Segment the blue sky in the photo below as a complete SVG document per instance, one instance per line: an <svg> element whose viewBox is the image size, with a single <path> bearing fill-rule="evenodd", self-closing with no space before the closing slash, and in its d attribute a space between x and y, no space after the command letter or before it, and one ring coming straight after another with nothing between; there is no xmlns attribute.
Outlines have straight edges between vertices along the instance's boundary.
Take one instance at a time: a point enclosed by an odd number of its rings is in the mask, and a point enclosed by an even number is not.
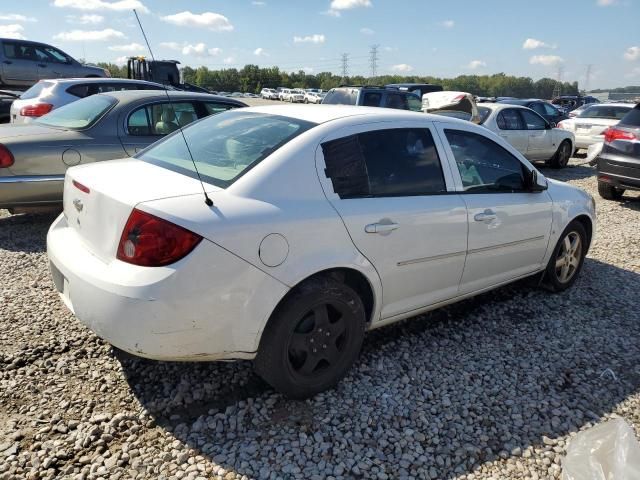
<svg viewBox="0 0 640 480"><path fill-rule="evenodd" d="M16 37L52 43L73 56L91 61L119 61L131 54L147 54L130 8L137 7L157 58L172 58L192 66L206 65L211 68L240 67L248 63L264 66L276 65L285 70L329 71L340 73L342 64L341 55L348 52L349 73L368 75L370 47L378 44L378 74L397 72L450 77L462 74L488 74L500 72L537 78L548 76L556 78L561 67L563 81L579 81L584 88L588 66L592 64L589 87L601 88L640 84L640 0L574 0L529 2L500 0L469 1L367 0L226 0L25 0L21 2L2 0L0 4L0 37Z"/></svg>

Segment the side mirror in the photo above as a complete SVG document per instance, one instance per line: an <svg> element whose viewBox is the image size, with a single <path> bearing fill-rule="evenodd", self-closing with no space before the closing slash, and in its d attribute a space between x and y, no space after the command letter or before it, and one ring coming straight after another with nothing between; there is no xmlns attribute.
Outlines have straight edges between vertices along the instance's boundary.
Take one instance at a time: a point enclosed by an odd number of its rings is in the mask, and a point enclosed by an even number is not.
<svg viewBox="0 0 640 480"><path fill-rule="evenodd" d="M525 176L525 186L528 191L533 192L540 192L546 190L548 187L546 183L543 185L538 182L538 173L536 169L528 171Z"/></svg>

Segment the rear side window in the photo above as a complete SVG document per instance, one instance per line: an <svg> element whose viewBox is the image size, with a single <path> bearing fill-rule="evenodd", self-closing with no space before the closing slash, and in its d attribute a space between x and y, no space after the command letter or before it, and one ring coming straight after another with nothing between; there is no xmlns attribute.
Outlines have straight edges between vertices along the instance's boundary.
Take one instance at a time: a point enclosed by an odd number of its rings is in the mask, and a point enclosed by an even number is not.
<svg viewBox="0 0 640 480"><path fill-rule="evenodd" d="M632 110L627 113L619 123L619 125L633 127L640 127L640 104L638 104Z"/></svg>
<svg viewBox="0 0 640 480"><path fill-rule="evenodd" d="M495 142L481 135L466 131L446 129L445 133L455 159L462 181L463 186L465 191L477 193L494 193L515 192L524 190L524 176L523 167L520 161Z"/></svg>
<svg viewBox="0 0 640 480"><path fill-rule="evenodd" d="M127 124L129 135L152 135L157 136L170 134L182 127L184 127L198 119L194 105L190 102L183 102L181 103L160 103L144 106L134 111L129 117Z"/></svg>
<svg viewBox="0 0 640 480"><path fill-rule="evenodd" d="M204 104L207 114L207 115L211 115L223 112L235 107L231 105L220 103L208 102L204 103Z"/></svg>
<svg viewBox="0 0 640 480"><path fill-rule="evenodd" d="M409 110L408 109L407 99L405 95L394 93L389 93L388 92L384 107L388 108Z"/></svg>
<svg viewBox="0 0 640 480"><path fill-rule="evenodd" d="M327 142L322 145L326 168L325 173L331 180L335 192L341 199L371 197L413 196L435 194L446 192L446 186L439 157L430 130L425 129L398 129L380 130L358 134Z"/></svg>
<svg viewBox="0 0 640 480"><path fill-rule="evenodd" d="M478 107L478 111L480 118L479 124L483 124L489 116L491 112L491 109L487 107Z"/></svg>
<svg viewBox="0 0 640 480"><path fill-rule="evenodd" d="M504 130L525 130L526 128L519 113L517 109L504 109L497 114L496 121L499 129Z"/></svg>
<svg viewBox="0 0 640 480"><path fill-rule="evenodd" d="M82 98L100 93L104 93L116 91L133 90L137 90L141 88L138 84L122 82L124 83L106 82L104 83L92 82L90 83L73 85L66 90L69 94Z"/></svg>
<svg viewBox="0 0 640 480"><path fill-rule="evenodd" d="M408 106L410 111L420 112L422 107L422 103L420 99L417 97L413 95L408 95L407 98Z"/></svg>
<svg viewBox="0 0 640 480"><path fill-rule="evenodd" d="M364 106L379 107L381 103L382 95L380 92L365 92L363 101L362 105Z"/></svg>

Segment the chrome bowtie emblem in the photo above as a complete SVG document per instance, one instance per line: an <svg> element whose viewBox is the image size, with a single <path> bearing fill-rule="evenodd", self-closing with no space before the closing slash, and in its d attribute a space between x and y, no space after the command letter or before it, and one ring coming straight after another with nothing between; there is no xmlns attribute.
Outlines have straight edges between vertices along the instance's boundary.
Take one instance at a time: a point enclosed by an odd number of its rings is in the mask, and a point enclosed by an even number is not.
<svg viewBox="0 0 640 480"><path fill-rule="evenodd" d="M73 204L77 211L80 212L83 210L83 204L81 200L79 199L74 199L73 202Z"/></svg>

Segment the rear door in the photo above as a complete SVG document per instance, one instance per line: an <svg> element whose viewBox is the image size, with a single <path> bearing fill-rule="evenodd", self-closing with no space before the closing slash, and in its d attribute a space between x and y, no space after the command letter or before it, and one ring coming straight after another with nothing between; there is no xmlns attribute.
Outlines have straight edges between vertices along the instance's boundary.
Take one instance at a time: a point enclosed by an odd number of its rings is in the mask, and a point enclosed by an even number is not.
<svg viewBox="0 0 640 480"><path fill-rule="evenodd" d="M493 140L475 130L459 124L438 124L441 137L447 140L447 153L455 162L457 168L454 174L458 190L467 207L468 217L468 248L464 272L460 286L460 295L488 288L540 270L549 242L552 218L552 201L547 192L528 192L524 185L524 172L534 167L522 163L517 157Z"/></svg>
<svg viewBox="0 0 640 480"><path fill-rule="evenodd" d="M503 138L521 153L525 155L527 154L528 144L528 133L522 117L518 114L518 109L512 108L506 108L501 110L497 113L496 120L499 136Z"/></svg>
<svg viewBox="0 0 640 480"><path fill-rule="evenodd" d="M381 277L383 288L383 301L382 318L390 318L456 296L464 265L467 237L466 207L458 194L454 193L450 169L447 163L442 161L444 154L431 122L385 122L349 127L324 139L316 154L316 163L318 174L327 197L342 218L356 247L374 266Z"/></svg>
<svg viewBox="0 0 640 480"><path fill-rule="evenodd" d="M528 137L527 158L534 160L547 160L554 154L557 148L554 142L552 131L544 118L533 111L526 109L519 109L519 113L522 115L523 121L526 126L528 133Z"/></svg>
<svg viewBox="0 0 640 480"><path fill-rule="evenodd" d="M38 59L35 48L31 44L15 40L3 40L2 45L4 57L2 66L4 83L15 86L28 87L36 83L38 79Z"/></svg>

